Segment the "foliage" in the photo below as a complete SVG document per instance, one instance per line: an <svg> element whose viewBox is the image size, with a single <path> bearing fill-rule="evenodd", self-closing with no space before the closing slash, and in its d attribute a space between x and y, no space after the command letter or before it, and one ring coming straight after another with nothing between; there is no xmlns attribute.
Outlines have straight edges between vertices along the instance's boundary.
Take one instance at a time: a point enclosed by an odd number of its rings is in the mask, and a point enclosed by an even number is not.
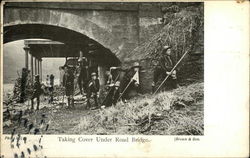
<svg viewBox="0 0 250 158"><path fill-rule="evenodd" d="M134 49L132 52L128 53L127 57L125 58L125 62L136 61L134 60L150 59L157 60L160 56L164 45L170 45L175 52L176 58L177 60L184 54L186 50L194 51L195 47L197 47L197 43L203 46L203 41L201 35L203 31L204 20L203 16L202 9L198 7L188 8L184 9L179 12L175 13L166 13L169 22L166 23L162 30L161 30L146 42Z"/></svg>

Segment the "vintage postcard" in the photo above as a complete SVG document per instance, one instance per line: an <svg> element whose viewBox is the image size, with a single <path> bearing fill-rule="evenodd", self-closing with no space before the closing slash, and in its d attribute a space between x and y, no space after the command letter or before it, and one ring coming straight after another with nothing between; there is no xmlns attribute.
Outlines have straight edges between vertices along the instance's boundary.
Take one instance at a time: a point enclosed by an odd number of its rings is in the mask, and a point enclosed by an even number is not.
<svg viewBox="0 0 250 158"><path fill-rule="evenodd" d="M17 1L1 1L1 128L1 158L48 157L227 157L249 157L249 39L250 5L248 1L116 1Z"/></svg>

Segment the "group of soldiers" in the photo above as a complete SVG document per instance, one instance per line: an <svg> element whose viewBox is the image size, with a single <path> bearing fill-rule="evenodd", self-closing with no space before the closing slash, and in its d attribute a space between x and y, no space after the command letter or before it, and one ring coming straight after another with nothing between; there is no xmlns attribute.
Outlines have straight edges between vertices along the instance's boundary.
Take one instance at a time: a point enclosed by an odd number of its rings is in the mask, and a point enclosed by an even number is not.
<svg viewBox="0 0 250 158"><path fill-rule="evenodd" d="M107 106L115 105L119 99L120 100L126 103L126 100L131 98L139 94L140 94L140 84L139 73L142 69L138 62L135 62L133 66L131 68L127 69L123 69L119 67L111 67L109 72L108 70L107 74L108 78L107 79L107 88L109 91L105 98L103 102L104 105ZM157 61L157 63L154 68L153 81L151 85L152 87L152 93L154 93L158 87L161 91L162 91L174 89L178 87L177 80L177 70L172 70L174 67L176 63L173 56L172 51L170 46L164 46L160 57ZM168 77L166 81L164 83L164 78Z"/></svg>
<svg viewBox="0 0 250 158"><path fill-rule="evenodd" d="M90 71L87 60L84 56L83 58L79 58L77 67L75 68L70 66L66 64L63 69L64 69L63 81L63 85L65 88L65 93L67 97L67 101L68 107L73 108L74 108L74 99L75 83L75 79L77 80L77 84L81 94L83 95L86 94L87 102L87 108L88 108L92 107L91 106L90 100L92 96L94 100L95 107L98 107L98 93L100 89L100 83L98 78L97 77L97 72L93 71L94 72L90 72Z"/></svg>
<svg viewBox="0 0 250 158"><path fill-rule="evenodd" d="M65 89L65 93L67 97L67 103L69 108L74 108L74 101L75 81L76 79L81 94L86 96L87 108L99 108L99 101L98 101L100 89L100 84L97 73L98 72L94 71L90 72L88 66L87 59L83 57L84 58L79 58L77 66L73 67L66 64L64 65L63 86ZM109 71L106 72L106 85L104 89L106 92L101 104L103 106L110 106L114 105L119 101L127 102L125 101L140 93L140 87L139 74L141 67L137 61L131 68L127 69L123 69L120 67L110 67ZM153 83L151 84L153 92L157 88L167 76L169 76L167 81L162 85L162 90L167 90L177 88L177 79L176 70L172 70L175 65L175 62L171 54L171 47L167 46L164 46L161 56L156 65L154 69ZM35 97L38 101L37 109L39 109L39 100L41 85L39 81L39 77L38 74L35 78L34 91L32 99L32 104ZM94 101L94 106L91 106L90 101L92 97Z"/></svg>

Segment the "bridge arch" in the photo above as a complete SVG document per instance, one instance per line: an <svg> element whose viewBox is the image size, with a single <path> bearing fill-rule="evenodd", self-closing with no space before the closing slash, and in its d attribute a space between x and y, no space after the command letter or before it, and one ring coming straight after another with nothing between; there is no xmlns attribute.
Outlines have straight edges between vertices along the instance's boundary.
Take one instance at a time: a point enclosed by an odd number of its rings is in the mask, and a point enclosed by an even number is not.
<svg viewBox="0 0 250 158"><path fill-rule="evenodd" d="M110 28L102 22L108 23L104 20L99 20L92 19L89 17L95 17L92 15L97 14L96 11L78 12L74 12L74 10L66 10L50 9L29 7L11 6L12 5L5 7L4 14L4 43L22 39L37 38L49 39L61 42L66 44L72 47L72 49L79 49L83 50L87 52L88 50L99 51L99 54L103 53L102 61L109 62L114 60L104 60L104 59L114 58L115 64L119 64L120 62L116 55L119 50L117 43L115 45L112 39L113 35Z"/></svg>
<svg viewBox="0 0 250 158"><path fill-rule="evenodd" d="M64 43L71 51L69 55L70 57L70 54L74 54L74 56L76 56L75 54L79 54L80 49L84 54L84 55L92 58L98 62L107 65L119 65L120 63L119 59L117 58L115 54L111 52L111 50L107 48L98 42L81 33L75 31L70 29L58 26L42 24L18 24L14 25L10 25L4 26L4 43L7 43L13 41L24 39L35 39L33 38L49 39L54 41L58 41Z"/></svg>
<svg viewBox="0 0 250 158"><path fill-rule="evenodd" d="M111 37L110 28L100 20L94 20L89 18L94 16L89 14L95 14L95 11L84 13L79 14L72 11L50 9L34 8L11 7L6 7L4 11L4 26L9 26L25 24L39 24L46 25L55 26L72 30L81 34L85 35L101 44L105 47L110 48L111 41ZM116 50L111 50L114 51Z"/></svg>
<svg viewBox="0 0 250 158"><path fill-rule="evenodd" d="M24 3L11 3L4 3L4 12L3 17L4 23L4 27L9 27L19 25L42 25L53 26L63 28L74 31L80 34L84 35L97 42L103 46L109 49L122 61L124 55L134 49L139 43L139 24L138 5L135 3L131 3L126 5L122 4L113 4L101 3L93 6L92 3ZM3 41L7 43L7 40Z"/></svg>

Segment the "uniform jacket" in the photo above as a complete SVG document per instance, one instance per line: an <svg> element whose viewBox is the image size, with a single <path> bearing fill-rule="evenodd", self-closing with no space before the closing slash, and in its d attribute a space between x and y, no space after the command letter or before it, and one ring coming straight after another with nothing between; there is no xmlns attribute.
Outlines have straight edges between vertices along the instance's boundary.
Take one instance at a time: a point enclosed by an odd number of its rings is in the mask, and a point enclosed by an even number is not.
<svg viewBox="0 0 250 158"><path fill-rule="evenodd" d="M175 64L172 56L166 55L165 55L161 57L160 61L159 65L160 63L160 67L166 71L170 72L174 66Z"/></svg>
<svg viewBox="0 0 250 158"><path fill-rule="evenodd" d="M80 78L84 80L87 80L88 78L88 68L87 68L83 66L77 66L76 71L76 77Z"/></svg>
<svg viewBox="0 0 250 158"><path fill-rule="evenodd" d="M74 86L74 77L73 73L69 72L66 72L63 77L63 86L65 87Z"/></svg>
<svg viewBox="0 0 250 158"><path fill-rule="evenodd" d="M167 75L166 71L167 72L170 72L175 65L175 60L173 60L174 58L170 55L171 56L167 55L163 55L160 59L158 64L154 71L154 81L155 85L158 81L162 81ZM178 71L178 68L175 70ZM175 77L176 79L176 76Z"/></svg>
<svg viewBox="0 0 250 158"><path fill-rule="evenodd" d="M39 81L35 81L34 84L34 89L33 94L36 95L40 95L42 92L41 85Z"/></svg>
<svg viewBox="0 0 250 158"><path fill-rule="evenodd" d="M127 86L133 77L134 76L136 72L132 69L134 68L131 68L127 70L121 83L121 91L124 91L126 87L127 87L126 91L124 92L124 96L125 96L131 91L136 91L138 94L140 87L140 85L136 85L135 83L137 82L133 80L128 87Z"/></svg>
<svg viewBox="0 0 250 158"><path fill-rule="evenodd" d="M94 81L91 79L88 84L88 91L91 92L98 92L100 88L100 84L99 79L95 79Z"/></svg>

